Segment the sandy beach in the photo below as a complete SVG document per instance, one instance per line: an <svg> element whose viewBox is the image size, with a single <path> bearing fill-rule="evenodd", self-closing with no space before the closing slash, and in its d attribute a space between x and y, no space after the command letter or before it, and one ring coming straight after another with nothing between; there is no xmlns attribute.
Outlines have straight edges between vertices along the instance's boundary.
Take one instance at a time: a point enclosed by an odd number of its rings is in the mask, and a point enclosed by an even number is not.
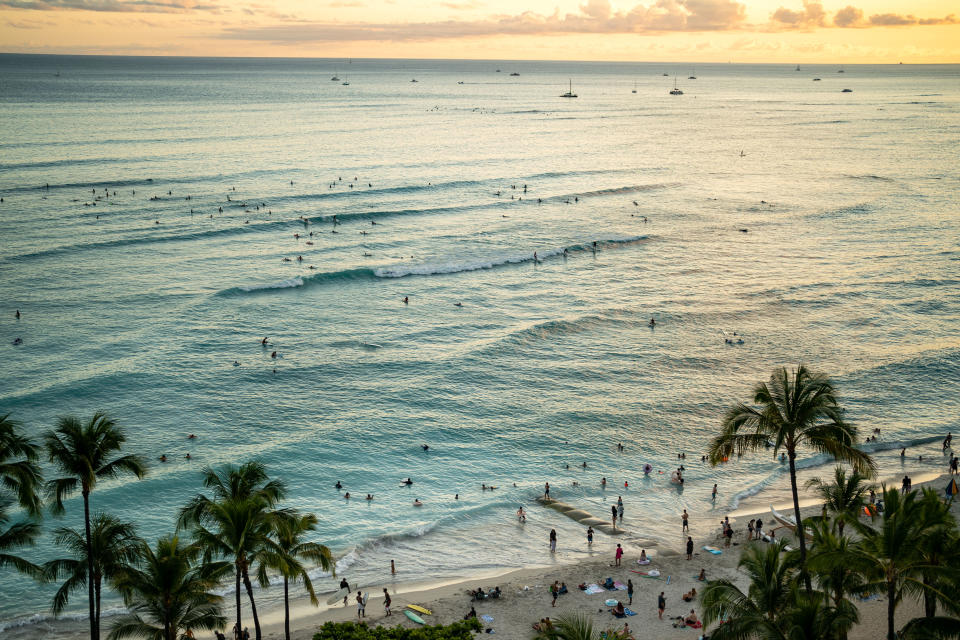
<svg viewBox="0 0 960 640"><path fill-rule="evenodd" d="M712 538L695 540L694 557L688 561L681 548L685 540L679 522L675 534L676 546L662 544L646 549L652 563L641 567L637 563L638 553L625 553L620 567L613 566L616 541L630 538L629 532L621 536L597 536L594 543L600 550L608 550L604 557L569 565L523 569L496 576L477 577L438 586L426 587L399 582L389 586L394 614L386 617L383 607L383 585L371 585L365 620L367 624L417 626L401 613L410 604L426 607L433 615L423 616L427 624L448 624L463 618L473 605L490 633L512 640L526 639L536 635L531 625L545 617L555 618L567 614L583 614L592 618L597 629L622 628L626 622L637 637L672 638L699 638L703 631L673 627L672 619L687 614L694 608L700 616L698 601L684 602L681 597L694 587L700 592L705 585L697 579L700 569L705 570L707 579L727 578L745 590L749 582L736 568L740 555L748 543L745 539L746 523L757 516L763 517L768 532L774 522L768 511L753 514L739 513L731 522L736 532L731 546L725 547L718 530ZM310 640L319 626L328 621L357 621L355 594L351 593L348 607L336 604L333 608L305 609L302 601L292 606L296 615L291 623L292 635L297 640ZM858 603L862 620L849 636L851 640L872 640L885 634L886 601L883 596ZM625 586L630 579L634 586L633 603L629 604L626 588L590 594L578 589L579 584L601 584L609 577ZM264 621L264 637L272 639L283 638L283 620L273 614ZM485 591L499 585L503 593L501 598L472 602L468 591L481 586ZM905 601L898 609L898 625L923 613L920 604ZM636 614L620 619L613 617L604 601L617 599ZM549 587L555 581L566 583L569 592L560 596L553 608ZM940 491L948 480L947 474L923 483ZM666 608L661 620L657 615L657 597L662 592L666 597ZM802 510L804 517L821 512L820 505L809 505ZM787 529L777 528L777 537L791 539ZM704 550L705 545L721 550L719 555ZM654 569L660 573L657 577L640 575Z"/></svg>

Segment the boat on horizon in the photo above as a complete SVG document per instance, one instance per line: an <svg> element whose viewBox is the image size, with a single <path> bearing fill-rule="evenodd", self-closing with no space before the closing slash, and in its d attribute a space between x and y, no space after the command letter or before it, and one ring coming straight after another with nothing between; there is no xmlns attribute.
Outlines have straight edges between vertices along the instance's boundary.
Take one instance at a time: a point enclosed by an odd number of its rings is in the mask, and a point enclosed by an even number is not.
<svg viewBox="0 0 960 640"><path fill-rule="evenodd" d="M691 71L691 75L687 77L689 78L687 79L694 80L698 78L695 75L695 71L693 68Z"/></svg>
<svg viewBox="0 0 960 640"><path fill-rule="evenodd" d="M331 78L330 80L333 81L340 81L340 79L335 73Z"/></svg>
<svg viewBox="0 0 960 640"><path fill-rule="evenodd" d="M683 91L678 88L677 85L676 81L676 77L675 76L674 88L670 91L670 95L683 95Z"/></svg>
<svg viewBox="0 0 960 640"><path fill-rule="evenodd" d="M514 72L510 73L510 76L519 76L521 75L517 72Z"/></svg>
<svg viewBox="0 0 960 640"><path fill-rule="evenodd" d="M637 92L637 85L636 80L634 86L632 93L636 94Z"/></svg>
<svg viewBox="0 0 960 640"><path fill-rule="evenodd" d="M801 69L799 64L798 64L795 69L796 71L800 71Z"/></svg>
<svg viewBox="0 0 960 640"><path fill-rule="evenodd" d="M569 82L569 85L568 92L565 93L560 95L560 97L567 98L576 98L579 96L578 95L572 92L572 78Z"/></svg>

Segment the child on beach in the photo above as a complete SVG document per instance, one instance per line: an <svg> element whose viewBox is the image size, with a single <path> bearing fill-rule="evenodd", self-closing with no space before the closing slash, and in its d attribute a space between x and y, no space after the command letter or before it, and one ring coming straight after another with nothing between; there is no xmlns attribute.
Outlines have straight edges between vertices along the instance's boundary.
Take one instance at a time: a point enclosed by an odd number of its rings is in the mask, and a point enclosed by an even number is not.
<svg viewBox="0 0 960 640"><path fill-rule="evenodd" d="M614 566L620 567L621 561L623 554L623 549L620 543L618 543L615 553L615 562Z"/></svg>

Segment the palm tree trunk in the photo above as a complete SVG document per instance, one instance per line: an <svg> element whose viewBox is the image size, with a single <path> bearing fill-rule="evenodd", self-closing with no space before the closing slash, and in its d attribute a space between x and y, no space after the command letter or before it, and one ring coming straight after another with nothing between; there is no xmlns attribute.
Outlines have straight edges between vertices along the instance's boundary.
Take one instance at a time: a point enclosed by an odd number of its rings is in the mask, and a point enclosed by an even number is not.
<svg viewBox="0 0 960 640"><path fill-rule="evenodd" d="M101 577L97 576L95 580L95 612L96 622L98 631L100 627L101 611Z"/></svg>
<svg viewBox="0 0 960 640"><path fill-rule="evenodd" d="M812 585L811 578L807 570L806 559L806 546L804 533L799 504L796 474L795 459L796 455L792 446L788 451L790 477L796 527L796 535L799 541L800 561L801 574L804 580L805 589L808 594L812 593Z"/></svg>
<svg viewBox="0 0 960 640"><path fill-rule="evenodd" d="M85 536L85 541L87 560L88 592L90 627L90 634L91 640L99 640L99 631L95 608L95 602L94 583L93 579L94 573L91 540L90 516L89 503L89 490L84 489L82 493L84 504Z"/></svg>
<svg viewBox="0 0 960 640"><path fill-rule="evenodd" d="M936 599L932 593L928 590L933 586L931 581L925 574L923 577L923 584L925 588L924 593L924 598L925 616L931 618L936 615L937 605Z"/></svg>
<svg viewBox="0 0 960 640"><path fill-rule="evenodd" d="M290 618L289 611L288 586L288 580L286 576L284 576L284 598L285 620L285 640L290 640L290 627L289 622Z"/></svg>
<svg viewBox="0 0 960 640"><path fill-rule="evenodd" d="M240 587L241 581L241 572L240 567L238 564L236 567L235 591L236 609L236 631L234 635L235 640L242 636L241 607L241 591Z"/></svg>
<svg viewBox="0 0 960 640"><path fill-rule="evenodd" d="M243 580L251 606L251 611L254 622L256 640L262 640L261 630L258 616L255 604L252 586L248 573L245 569L242 573Z"/></svg>
<svg viewBox="0 0 960 640"><path fill-rule="evenodd" d="M895 623L895 615L896 603L895 598L896 594L895 587L895 583L893 580L889 580L887 584L888 588L887 599L888 597L887 617L888 627L887 640L896 640Z"/></svg>

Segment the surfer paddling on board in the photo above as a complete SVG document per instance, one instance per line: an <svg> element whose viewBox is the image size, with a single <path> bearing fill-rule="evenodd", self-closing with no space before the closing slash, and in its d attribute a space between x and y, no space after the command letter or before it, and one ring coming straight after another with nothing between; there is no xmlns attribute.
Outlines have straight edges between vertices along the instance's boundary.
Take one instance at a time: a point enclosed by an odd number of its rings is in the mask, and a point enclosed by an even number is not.
<svg viewBox="0 0 960 640"><path fill-rule="evenodd" d="M401 482L401 484L408 485L412 485L413 483L413 481L408 477L407 479Z"/></svg>

